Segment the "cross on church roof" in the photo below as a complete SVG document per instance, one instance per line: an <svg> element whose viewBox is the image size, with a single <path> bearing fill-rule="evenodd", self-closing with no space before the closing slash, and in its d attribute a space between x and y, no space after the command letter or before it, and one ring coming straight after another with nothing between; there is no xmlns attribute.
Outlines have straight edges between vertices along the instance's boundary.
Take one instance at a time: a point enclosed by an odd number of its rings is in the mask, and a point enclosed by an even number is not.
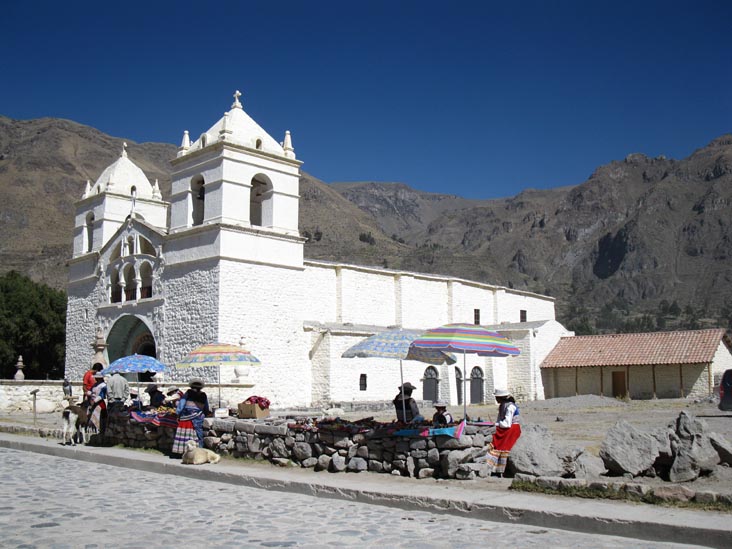
<svg viewBox="0 0 732 549"><path fill-rule="evenodd" d="M240 103L239 98L243 94L238 90L236 90L233 95L234 99L234 103L232 104L231 108L242 108L242 104Z"/></svg>

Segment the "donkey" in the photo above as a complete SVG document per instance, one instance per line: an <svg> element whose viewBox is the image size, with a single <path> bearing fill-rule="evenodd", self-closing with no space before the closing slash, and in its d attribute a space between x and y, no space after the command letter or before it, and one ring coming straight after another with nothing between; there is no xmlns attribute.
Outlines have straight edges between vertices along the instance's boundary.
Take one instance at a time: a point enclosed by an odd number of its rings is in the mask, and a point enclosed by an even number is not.
<svg viewBox="0 0 732 549"><path fill-rule="evenodd" d="M63 444L68 445L75 445L79 442L86 444L90 437L87 429L88 415L88 405L83 404L81 405L70 405L62 411L63 437Z"/></svg>

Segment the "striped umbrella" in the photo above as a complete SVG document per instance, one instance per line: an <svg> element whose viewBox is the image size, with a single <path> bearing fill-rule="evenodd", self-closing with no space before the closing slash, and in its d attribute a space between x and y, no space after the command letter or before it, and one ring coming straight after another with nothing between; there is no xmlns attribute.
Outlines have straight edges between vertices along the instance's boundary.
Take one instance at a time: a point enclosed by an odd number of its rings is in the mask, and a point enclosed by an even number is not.
<svg viewBox="0 0 732 549"><path fill-rule="evenodd" d="M341 356L345 358L386 358L399 360L401 387L404 385L402 360L414 360L431 364L453 364L457 361L452 354L435 349L419 348L410 345L422 332L416 330L394 329L372 335L346 350ZM403 387L402 394L403 417L406 417L406 407L404 401Z"/></svg>
<svg viewBox="0 0 732 549"><path fill-rule="evenodd" d="M176 368L211 367L217 367L219 391L219 404L220 406L221 394L220 380L221 378L221 366L224 365L260 364L262 362L241 345L236 345L216 342L203 345L194 349L180 361L175 364Z"/></svg>
<svg viewBox="0 0 732 549"><path fill-rule="evenodd" d="M412 347L454 352L463 352L463 390L464 414L467 418L467 400L465 392L466 374L466 353L472 353L481 356L492 356L497 357L516 356L520 354L520 350L516 347L505 337L500 334L488 330L478 325L457 323L445 325L435 328L424 333L412 342Z"/></svg>

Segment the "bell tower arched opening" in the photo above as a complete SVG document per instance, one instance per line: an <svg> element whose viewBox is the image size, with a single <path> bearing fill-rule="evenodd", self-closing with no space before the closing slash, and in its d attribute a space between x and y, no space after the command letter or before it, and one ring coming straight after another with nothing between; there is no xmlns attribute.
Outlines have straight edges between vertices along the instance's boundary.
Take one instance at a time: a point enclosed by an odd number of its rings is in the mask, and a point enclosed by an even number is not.
<svg viewBox="0 0 732 549"><path fill-rule="evenodd" d="M205 184L203 176L195 176L191 181L192 218L191 220L192 226L202 225L205 211L205 191L204 184Z"/></svg>
<svg viewBox="0 0 732 549"><path fill-rule="evenodd" d="M261 226L268 226L272 224L272 184L269 178L263 174L258 174L251 180L250 199L250 221L252 225Z"/></svg>

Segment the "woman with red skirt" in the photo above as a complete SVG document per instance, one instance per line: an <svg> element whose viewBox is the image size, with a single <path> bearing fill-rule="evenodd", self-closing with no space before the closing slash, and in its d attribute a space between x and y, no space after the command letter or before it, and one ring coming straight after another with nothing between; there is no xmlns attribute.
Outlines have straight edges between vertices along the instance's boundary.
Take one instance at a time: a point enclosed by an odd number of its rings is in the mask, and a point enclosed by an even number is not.
<svg viewBox="0 0 732 549"><path fill-rule="evenodd" d="M519 410L513 397L508 390L502 389L495 389L494 396L499 405L498 415L496 423L496 430L489 448L487 459L488 464L492 466L492 474L500 477L504 474L509 454L511 450L521 434Z"/></svg>

